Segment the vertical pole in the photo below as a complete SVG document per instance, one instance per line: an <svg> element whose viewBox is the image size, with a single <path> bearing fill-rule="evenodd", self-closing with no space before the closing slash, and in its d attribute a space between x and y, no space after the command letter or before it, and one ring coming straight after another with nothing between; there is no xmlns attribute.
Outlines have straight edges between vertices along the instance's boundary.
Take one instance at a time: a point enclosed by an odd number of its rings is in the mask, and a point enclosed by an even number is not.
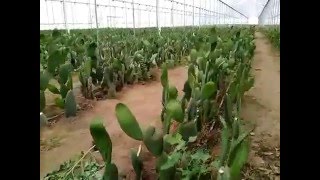
<svg viewBox="0 0 320 180"><path fill-rule="evenodd" d="M185 10L186 6L185 4L185 0L184 1L184 8L183 6L184 12L184 16L183 14L184 18L184 28L186 25L186 20L185 16L186 12Z"/></svg>
<svg viewBox="0 0 320 180"><path fill-rule="evenodd" d="M174 27L173 13L174 3L175 2L171 1L171 26Z"/></svg>
<svg viewBox="0 0 320 180"><path fill-rule="evenodd" d="M53 6L53 2L51 2L51 8L53 20L53 24L55 24L55 19Z"/></svg>
<svg viewBox="0 0 320 180"><path fill-rule="evenodd" d="M138 3L138 28L141 28L141 13L140 6Z"/></svg>
<svg viewBox="0 0 320 180"><path fill-rule="evenodd" d="M148 27L151 27L150 21L151 11L149 9L148 14Z"/></svg>
<svg viewBox="0 0 320 180"><path fill-rule="evenodd" d="M133 18L133 26L134 36L135 34L135 13L134 4L134 0L132 0L132 10L133 16L132 14Z"/></svg>
<svg viewBox="0 0 320 180"><path fill-rule="evenodd" d="M50 22L49 13L47 0L45 0L46 8L47 20L48 18L48 24L50 24Z"/></svg>
<svg viewBox="0 0 320 180"><path fill-rule="evenodd" d="M212 22L212 5L210 0L209 2L209 23L211 26Z"/></svg>
<svg viewBox="0 0 320 180"><path fill-rule="evenodd" d="M199 27L200 29L201 19L201 0L200 0L199 13Z"/></svg>
<svg viewBox="0 0 320 180"><path fill-rule="evenodd" d="M89 21L90 27L92 30L92 21L91 8L91 4L90 0L88 0L89 12Z"/></svg>
<svg viewBox="0 0 320 180"><path fill-rule="evenodd" d="M113 7L114 13L113 12L114 16L113 18L112 16L110 17L112 20L112 24L115 29L117 26L117 21L118 23L117 19L116 21L117 15L116 11L117 13L116 8L117 7Z"/></svg>
<svg viewBox="0 0 320 180"><path fill-rule="evenodd" d="M125 3L125 18L126 28L128 28L127 15L127 3L125 1L124 5Z"/></svg>
<svg viewBox="0 0 320 180"><path fill-rule="evenodd" d="M160 33L159 19L159 0L156 0L156 25L159 32Z"/></svg>
<svg viewBox="0 0 320 180"><path fill-rule="evenodd" d="M96 27L96 31L97 41L97 45L98 43L98 27L99 29L98 20L97 7L97 5L96 0L94 0L95 12Z"/></svg>
<svg viewBox="0 0 320 180"><path fill-rule="evenodd" d="M205 11L204 16L204 25L207 25L207 6L206 8L207 3L206 2L208 1L205 0L204 3L204 9L205 9L204 13Z"/></svg>
<svg viewBox="0 0 320 180"><path fill-rule="evenodd" d="M193 10L192 14L193 12L192 19L192 25L194 26L195 25L194 22L195 17L194 12L195 9L194 4L194 0L193 1Z"/></svg>

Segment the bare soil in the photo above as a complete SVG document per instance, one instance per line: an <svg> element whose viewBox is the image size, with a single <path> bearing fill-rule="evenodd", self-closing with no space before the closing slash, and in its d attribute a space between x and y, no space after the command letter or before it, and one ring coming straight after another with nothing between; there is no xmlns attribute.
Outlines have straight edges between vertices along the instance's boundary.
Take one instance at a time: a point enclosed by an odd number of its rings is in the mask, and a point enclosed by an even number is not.
<svg viewBox="0 0 320 180"><path fill-rule="evenodd" d="M136 117L142 127L145 128L151 125L161 129L160 115L162 107L161 101L162 93L162 87L158 77L156 81L149 82L144 84L137 84L124 87L122 91L118 93L116 99L108 99L95 102L94 108L84 111L80 111L76 118L68 118L60 117L56 124L43 130L41 136L43 142L55 142L48 148L42 148L48 151L41 151L40 156L40 177L44 177L45 175L53 170L58 169L63 162L68 160L82 151L87 151L92 145L92 139L89 130L89 125L92 119L96 117L100 117L104 119L105 126L111 138L113 145L112 160L117 165L120 174L125 174L132 171L132 167L129 155L131 148L139 148L140 142L128 137L120 128L115 115L115 107L117 103L121 102L126 104ZM187 78L187 69L184 67L177 67L177 68L169 70L169 78L170 84L175 85L181 95L184 83ZM145 158L154 161L152 158L148 157L148 154L143 154ZM147 151L144 146L141 152L146 152ZM56 142L58 138L59 142ZM55 145L55 147L50 147Z"/></svg>
<svg viewBox="0 0 320 180"><path fill-rule="evenodd" d="M245 94L242 110L242 118L247 121L248 124L252 124L256 127L251 137L251 150L249 158L249 162L245 171L244 174L245 179L280 179L280 59L279 54L272 46L268 39L260 32L255 32L255 41L256 47L253 65L253 73L255 77L255 83L253 88Z"/></svg>

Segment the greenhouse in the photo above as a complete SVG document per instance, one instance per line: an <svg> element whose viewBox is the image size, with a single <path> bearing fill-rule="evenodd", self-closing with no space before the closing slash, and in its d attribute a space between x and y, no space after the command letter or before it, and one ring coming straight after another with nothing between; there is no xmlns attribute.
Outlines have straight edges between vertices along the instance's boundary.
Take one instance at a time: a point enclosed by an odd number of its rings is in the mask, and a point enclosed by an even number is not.
<svg viewBox="0 0 320 180"><path fill-rule="evenodd" d="M75 0L40 0L40 179L49 180L71 179L78 180L116 180L120 179L133 180L251 180L280 179L280 0Z"/></svg>

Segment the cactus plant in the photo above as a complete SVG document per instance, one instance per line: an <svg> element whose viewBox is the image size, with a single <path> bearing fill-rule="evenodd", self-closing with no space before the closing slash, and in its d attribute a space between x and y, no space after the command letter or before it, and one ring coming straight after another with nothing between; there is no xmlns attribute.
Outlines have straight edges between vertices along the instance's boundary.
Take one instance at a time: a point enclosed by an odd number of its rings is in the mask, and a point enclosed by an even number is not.
<svg viewBox="0 0 320 180"><path fill-rule="evenodd" d="M45 113L44 115L41 111L40 114L40 128L44 126L48 123L47 118L45 115Z"/></svg>
<svg viewBox="0 0 320 180"><path fill-rule="evenodd" d="M169 100L169 101L166 106L166 113L169 115L167 116L177 121L178 122L182 122L184 119L184 115L183 111L181 107L181 103L179 101L175 100Z"/></svg>
<svg viewBox="0 0 320 180"><path fill-rule="evenodd" d="M105 128L102 122L102 119L100 118L95 118L90 124L90 132L93 139L97 148L101 154L105 163L111 163L112 147L112 143L110 137Z"/></svg>
<svg viewBox="0 0 320 180"><path fill-rule="evenodd" d="M130 137L136 140L143 140L143 135L140 127L135 117L126 105L121 103L118 103L116 106L115 111L116 109L116 116L120 125L121 129Z"/></svg>
<svg viewBox="0 0 320 180"><path fill-rule="evenodd" d="M68 117L72 116L76 116L77 110L77 106L75 98L72 90L69 90L66 96L65 101L65 116Z"/></svg>
<svg viewBox="0 0 320 180"><path fill-rule="evenodd" d="M163 149L163 136L157 132L156 133L155 127L151 126L149 127L148 127L144 135L144 137L143 141L147 148L153 155L157 157L162 155Z"/></svg>
<svg viewBox="0 0 320 180"><path fill-rule="evenodd" d="M45 71L44 72L40 72L40 90L45 91L48 85L50 78L51 74L50 76L49 72Z"/></svg>
<svg viewBox="0 0 320 180"><path fill-rule="evenodd" d="M44 109L46 104L46 100L45 96L44 91L40 90L40 111L41 113Z"/></svg>
<svg viewBox="0 0 320 180"><path fill-rule="evenodd" d="M143 165L140 155L137 151L132 149L131 152L131 160L134 170L136 174L136 180L140 180L142 176L141 177L143 166Z"/></svg>
<svg viewBox="0 0 320 180"><path fill-rule="evenodd" d="M185 141L189 141L189 138L192 137L197 136L198 130L197 132L197 127L195 121L188 121L190 122L185 122L181 124L180 124L179 128L179 132L182 136L182 139Z"/></svg>
<svg viewBox="0 0 320 180"><path fill-rule="evenodd" d="M107 165L106 163L105 168L104 174L102 180L118 180L119 176L118 175L118 169L116 165L112 163L108 164Z"/></svg>
<svg viewBox="0 0 320 180"><path fill-rule="evenodd" d="M168 91L168 95L169 97L167 98L172 99L176 99L178 95L178 91L177 91L176 87L171 85L170 87L169 85Z"/></svg>
<svg viewBox="0 0 320 180"><path fill-rule="evenodd" d="M216 87L215 83L211 81L211 82L206 83L202 89L202 91L201 96L203 100L206 99L208 99L212 97L216 91Z"/></svg>
<svg viewBox="0 0 320 180"><path fill-rule="evenodd" d="M64 64L59 67L59 82L60 84L64 84L68 81L69 75L72 70L72 65L68 63Z"/></svg>

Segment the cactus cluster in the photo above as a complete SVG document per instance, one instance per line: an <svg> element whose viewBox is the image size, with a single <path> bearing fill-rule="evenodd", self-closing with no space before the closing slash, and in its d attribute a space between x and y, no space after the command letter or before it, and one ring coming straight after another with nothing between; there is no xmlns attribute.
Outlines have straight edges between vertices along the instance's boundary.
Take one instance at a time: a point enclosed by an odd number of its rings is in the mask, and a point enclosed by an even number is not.
<svg viewBox="0 0 320 180"><path fill-rule="evenodd" d="M170 177L175 177L175 165L162 169L161 165L167 161L167 154L165 151L164 144L166 144L164 137L162 132L158 132L153 126L148 127L143 133L136 119L132 113L126 105L120 103L116 105L116 116L120 125L121 129L130 137L136 140L142 141L145 145L151 154L152 153L157 159L157 170L159 173L159 179L166 179ZM142 160L138 157L134 156L131 159L133 160L132 163L136 173L137 177L141 177L142 166L140 161Z"/></svg>
<svg viewBox="0 0 320 180"><path fill-rule="evenodd" d="M46 70L42 72L40 72L40 111L41 113L44 109L46 104L45 93L44 93L46 89L47 89L54 94L58 94L62 97L59 97L55 99L55 103L58 107L63 108L65 109L65 113L66 117L73 116L75 116L77 111L77 106L73 92L72 72L72 67L70 64L66 63L58 67L59 75L58 73L57 78L60 88L60 89L49 83L49 82L53 77L53 76L50 72Z"/></svg>

